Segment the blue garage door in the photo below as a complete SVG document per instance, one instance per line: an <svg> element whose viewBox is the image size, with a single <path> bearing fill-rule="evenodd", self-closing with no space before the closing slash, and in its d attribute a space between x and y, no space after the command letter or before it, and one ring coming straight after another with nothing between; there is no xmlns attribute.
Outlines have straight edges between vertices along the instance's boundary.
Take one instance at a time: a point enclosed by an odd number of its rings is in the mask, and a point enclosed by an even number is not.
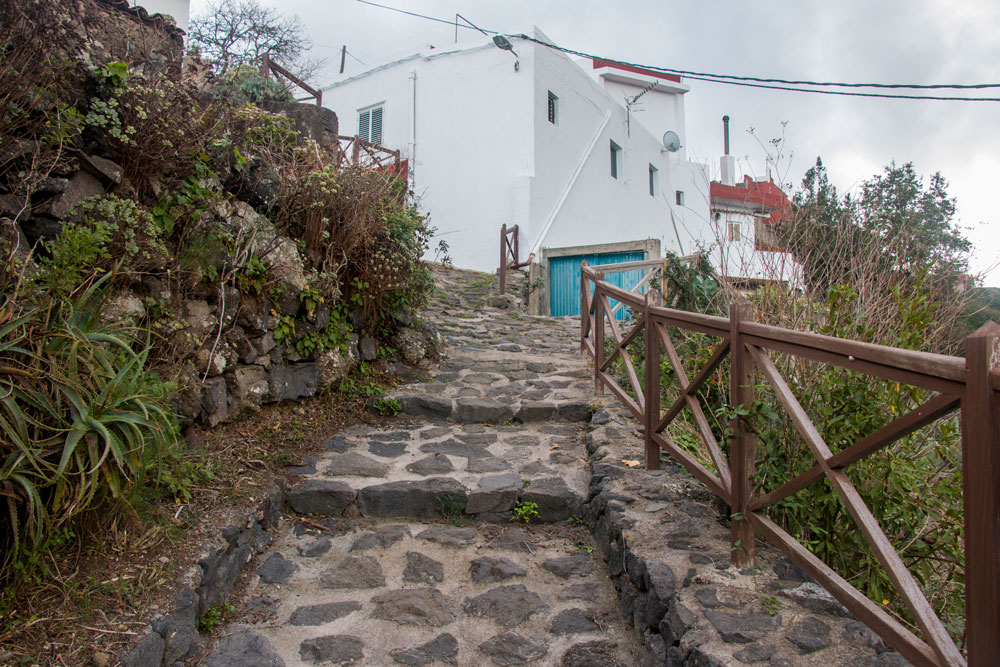
<svg viewBox="0 0 1000 667"><path fill-rule="evenodd" d="M550 313L554 316L580 315L580 269L582 261L586 260L589 266L645 260L644 251L623 252L553 258L549 262L550 290ZM646 271L642 269L610 274L605 278L611 284L629 290L641 281ZM616 319L625 319L626 313L624 308L616 312ZM612 301L611 308L618 302Z"/></svg>

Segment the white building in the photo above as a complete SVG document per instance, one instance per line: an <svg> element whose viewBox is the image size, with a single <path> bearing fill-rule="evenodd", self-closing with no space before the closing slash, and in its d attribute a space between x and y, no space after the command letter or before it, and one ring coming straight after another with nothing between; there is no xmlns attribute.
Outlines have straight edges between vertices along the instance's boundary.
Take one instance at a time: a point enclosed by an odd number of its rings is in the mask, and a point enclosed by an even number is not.
<svg viewBox="0 0 1000 667"><path fill-rule="evenodd" d="M791 213L791 203L786 195L771 178L755 179L745 175L742 181L736 182L735 159L729 153L729 117L724 115L724 154L720 161L720 180L710 183L710 196L714 241L707 249L712 262L722 277L740 288L752 288L769 283L777 283L791 289L803 289L804 280L802 267L783 246L776 227Z"/></svg>
<svg viewBox="0 0 1000 667"><path fill-rule="evenodd" d="M684 95L690 88L680 77L598 61L574 61L559 51L522 39L513 39L513 51L501 49L484 37L445 48L433 48L343 76L324 89L323 103L337 113L342 131L402 152L409 161L411 185L439 238L447 241L455 266L494 272L499 264L501 225L518 226L522 262L532 253L546 285L540 292L540 313L574 314L579 306L579 262L585 258L592 264L660 257L667 249L683 256L711 243L707 166L686 161ZM681 149L665 150L662 138L668 130L677 134ZM550 41L536 28L535 38Z"/></svg>

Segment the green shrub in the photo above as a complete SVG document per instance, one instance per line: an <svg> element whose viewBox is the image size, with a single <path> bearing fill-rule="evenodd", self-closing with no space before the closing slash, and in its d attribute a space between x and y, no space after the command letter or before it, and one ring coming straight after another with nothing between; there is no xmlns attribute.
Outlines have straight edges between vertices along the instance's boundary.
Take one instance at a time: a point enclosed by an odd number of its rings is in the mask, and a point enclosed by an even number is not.
<svg viewBox="0 0 1000 667"><path fill-rule="evenodd" d="M0 377L0 484L5 502L5 521L0 523L0 538L6 563L25 563L23 557L47 545L52 535L82 513L112 501L124 501L136 485L150 479L155 483L166 452L177 446L177 429L168 405L171 389L147 368L149 347L118 326L101 324L105 277L71 301L43 306L19 303L8 293L0 312L7 323L0 328L0 365L5 371Z"/></svg>

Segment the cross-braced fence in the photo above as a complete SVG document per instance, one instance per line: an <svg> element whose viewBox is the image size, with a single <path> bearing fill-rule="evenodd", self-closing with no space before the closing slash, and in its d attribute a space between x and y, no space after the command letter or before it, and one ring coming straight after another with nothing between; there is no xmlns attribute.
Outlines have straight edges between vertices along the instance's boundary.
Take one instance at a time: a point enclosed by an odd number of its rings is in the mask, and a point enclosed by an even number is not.
<svg viewBox="0 0 1000 667"><path fill-rule="evenodd" d="M1000 326L991 322L965 340L965 358L900 349L754 323L751 304L744 300L731 304L728 318L665 308L653 289L641 296L605 282L605 275L633 268L626 265L583 266L581 270L581 349L594 359L595 391L610 390L644 426L646 469L659 469L661 451L671 455L731 507L732 563L742 567L753 563L755 536L766 538L911 662L920 665L965 665L966 659L844 469L960 409L963 478L966 612L965 641L969 665L1000 665L1000 350ZM833 452L784 377L773 354L846 369L871 378L920 388L935 395L848 447ZM831 485L906 606L920 635L858 590L764 513L766 509L824 478ZM729 406L746 410L754 401L756 375L769 387L811 453L815 465L776 488L764 491L754 488L755 434L738 415L730 419L727 457L699 399L699 392L729 358ZM698 332L719 339L704 365L689 379L670 331ZM701 460L674 441L666 429L687 408L708 455ZM681 393L669 406L661 406L661 357L666 353ZM632 320L616 322L614 302L630 311ZM642 367L631 357L641 349Z"/></svg>

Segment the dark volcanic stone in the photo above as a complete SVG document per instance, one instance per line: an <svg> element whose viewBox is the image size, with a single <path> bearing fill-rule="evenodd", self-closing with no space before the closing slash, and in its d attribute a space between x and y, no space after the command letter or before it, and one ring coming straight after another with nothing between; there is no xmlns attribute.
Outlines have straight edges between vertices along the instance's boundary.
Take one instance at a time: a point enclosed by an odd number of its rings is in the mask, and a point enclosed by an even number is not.
<svg viewBox="0 0 1000 667"><path fill-rule="evenodd" d="M410 536L410 531L407 525L391 525L385 526L374 532L365 533L357 538L351 546L351 551L357 551L389 547L405 538Z"/></svg>
<svg viewBox="0 0 1000 667"><path fill-rule="evenodd" d="M390 654L396 663L421 667L437 662L452 665L457 665L458 643L455 637L447 632L438 636L429 642L419 646L405 649L393 649Z"/></svg>
<svg viewBox="0 0 1000 667"><path fill-rule="evenodd" d="M816 618L807 617L795 622L786 634L788 641L795 645L801 655L808 654L825 648L830 645L829 636L831 630L830 626Z"/></svg>
<svg viewBox="0 0 1000 667"><path fill-rule="evenodd" d="M601 591L595 586L588 583L579 583L576 584L561 586L557 594L557 599L561 601L568 600L580 600L592 602L596 601L599 597Z"/></svg>
<svg viewBox="0 0 1000 667"><path fill-rule="evenodd" d="M567 421L590 421L592 413L588 402L569 402L563 403L558 406L557 415L559 419Z"/></svg>
<svg viewBox="0 0 1000 667"><path fill-rule="evenodd" d="M472 473L485 473L500 472L511 469L512 465L503 460L489 455L485 457L476 459L470 459L465 470Z"/></svg>
<svg viewBox="0 0 1000 667"><path fill-rule="evenodd" d="M402 396L398 398L401 406L401 414L416 416L432 417L442 418L446 419L451 417L452 409L452 401L450 398L422 395L415 396Z"/></svg>
<svg viewBox="0 0 1000 667"><path fill-rule="evenodd" d="M550 402L540 401L528 401L521 404L516 414L515 418L521 422L529 422L548 421L554 419L556 415L556 405Z"/></svg>
<svg viewBox="0 0 1000 667"><path fill-rule="evenodd" d="M245 631L221 638L217 649L204 662L205 667L284 667L285 663L278 655L267 638L250 632Z"/></svg>
<svg viewBox="0 0 1000 667"><path fill-rule="evenodd" d="M775 651L775 647L765 644L758 643L749 646L734 653L734 657L742 662L749 664L766 661L770 659Z"/></svg>
<svg viewBox="0 0 1000 667"><path fill-rule="evenodd" d="M616 643L602 640L598 640L575 645L568 650L564 654L560 663L562 667L618 667L620 663L615 656Z"/></svg>
<svg viewBox="0 0 1000 667"><path fill-rule="evenodd" d="M363 652L364 644L358 637L347 635L331 635L306 640L301 643L299 653L300 657L303 661L315 664L331 663L337 665L348 665L362 660L364 656Z"/></svg>
<svg viewBox="0 0 1000 667"><path fill-rule="evenodd" d="M473 543L476 537L476 530L469 528L463 528L452 526L436 525L428 528L415 536L419 539L422 539L449 546L458 547L467 546Z"/></svg>
<svg viewBox="0 0 1000 667"><path fill-rule="evenodd" d="M406 553L407 561L407 565L403 573L403 580L408 582L423 583L431 584L435 582L442 582L444 578L444 568L443 564L429 557L417 552L410 551Z"/></svg>
<svg viewBox="0 0 1000 667"><path fill-rule="evenodd" d="M513 410L508 402L500 402L495 400L478 398L462 398L456 400L456 407L455 420L461 422L486 423L498 424L511 419L515 416Z"/></svg>
<svg viewBox="0 0 1000 667"><path fill-rule="evenodd" d="M374 455L386 458L395 458L403 455L407 449L407 444L399 442L384 442L374 441L369 444L368 451Z"/></svg>
<svg viewBox="0 0 1000 667"><path fill-rule="evenodd" d="M392 621L402 625L413 625L438 627L452 622L455 617L451 604L441 592L432 588L389 591L374 597L372 601L376 607L371 617Z"/></svg>
<svg viewBox="0 0 1000 667"><path fill-rule="evenodd" d="M348 452L341 454L337 454L330 458L330 462L326 472L328 476L342 477L342 476L383 478L388 474L389 465L354 452Z"/></svg>
<svg viewBox="0 0 1000 667"><path fill-rule="evenodd" d="M473 580L480 583L493 583L500 582L515 576L523 576L527 574L525 570L506 558L480 557L470 562L470 574Z"/></svg>
<svg viewBox="0 0 1000 667"><path fill-rule="evenodd" d="M294 626L311 626L320 625L343 617L355 611L361 610L362 606L359 602L349 601L345 602L336 602L300 607L292 612L289 623Z"/></svg>
<svg viewBox="0 0 1000 667"><path fill-rule="evenodd" d="M542 563L541 567L546 570L559 577L565 579L571 576L586 576L594 570L593 562L590 556L586 554L577 554L577 555L553 558L547 560Z"/></svg>
<svg viewBox="0 0 1000 667"><path fill-rule="evenodd" d="M553 620L551 626L551 630L554 634L558 635L582 633L599 631L601 629L594 620L595 616L592 611L574 608L565 610L559 613Z"/></svg>
<svg viewBox="0 0 1000 667"><path fill-rule="evenodd" d="M454 470L454 467L448 457L442 454L437 453L414 462L407 465L405 470L424 476L440 475Z"/></svg>
<svg viewBox="0 0 1000 667"><path fill-rule="evenodd" d="M722 612L711 610L705 610L705 615L727 643L751 643L759 641L781 625L781 617L755 613L738 614Z"/></svg>
<svg viewBox="0 0 1000 667"><path fill-rule="evenodd" d="M368 589L380 587L385 585L385 579L379 562L371 556L346 556L337 566L326 569L320 575L320 587L328 589Z"/></svg>
<svg viewBox="0 0 1000 667"><path fill-rule="evenodd" d="M492 456L485 447L475 444L468 444L454 440L446 440L441 442L436 442L426 443L420 446L420 451L431 453L435 453L468 458L473 460Z"/></svg>
<svg viewBox="0 0 1000 667"><path fill-rule="evenodd" d="M504 530L505 531L488 543L488 546L498 549L510 551L523 552L531 552L535 546L535 542L529 534L523 530L518 528Z"/></svg>
<svg viewBox="0 0 1000 667"><path fill-rule="evenodd" d="M518 625L534 614L549 609L537 594L528 590L523 584L500 586L473 598L467 598L463 604L463 609L468 613L474 615L488 617L507 627L513 627Z"/></svg>
<svg viewBox="0 0 1000 667"><path fill-rule="evenodd" d="M262 564L258 571L258 575L264 583L271 584L279 584L287 582L291 577L299 568L295 563L286 559L279 553L274 553Z"/></svg>
<svg viewBox="0 0 1000 667"><path fill-rule="evenodd" d="M398 430L379 433L374 433L369 436L369 441L388 442L402 442L411 440L412 436L410 432L405 430Z"/></svg>
<svg viewBox="0 0 1000 667"><path fill-rule="evenodd" d="M538 506L539 520L543 522L563 521L572 516L579 516L581 512L581 500L566 484L560 477L552 477L539 480L533 480L528 488L523 491L521 497L521 502L535 502Z"/></svg>
<svg viewBox="0 0 1000 667"><path fill-rule="evenodd" d="M491 658L495 664L503 666L523 665L528 664L545 656L549 650L547 644L541 640L531 639L514 632L510 632L493 637L479 645L478 650Z"/></svg>
<svg viewBox="0 0 1000 667"><path fill-rule="evenodd" d="M134 648L122 658L122 664L126 667L158 667L162 663L165 645L163 637L154 630L146 633ZM216 662L214 666L219 667L221 663Z"/></svg>
<svg viewBox="0 0 1000 667"><path fill-rule="evenodd" d="M464 508L467 501L467 490L458 482L448 478L434 477L416 481L401 481L366 487L359 492L358 497L362 515L372 517L409 517L419 519L439 518L444 515L442 500L447 496L452 504Z"/></svg>
<svg viewBox="0 0 1000 667"><path fill-rule="evenodd" d="M288 504L294 511L305 514L342 515L345 509L354 504L358 492L349 487L346 483L329 480L317 480L313 479L306 482L288 493Z"/></svg>
<svg viewBox="0 0 1000 667"><path fill-rule="evenodd" d="M340 453L346 452L355 447L344 438L340 436L335 436L323 443L323 449L327 451L332 451Z"/></svg>
<svg viewBox="0 0 1000 667"><path fill-rule="evenodd" d="M456 436L458 440L464 443L474 445L489 445L498 441L498 436L494 433L481 432L483 433L463 433Z"/></svg>

